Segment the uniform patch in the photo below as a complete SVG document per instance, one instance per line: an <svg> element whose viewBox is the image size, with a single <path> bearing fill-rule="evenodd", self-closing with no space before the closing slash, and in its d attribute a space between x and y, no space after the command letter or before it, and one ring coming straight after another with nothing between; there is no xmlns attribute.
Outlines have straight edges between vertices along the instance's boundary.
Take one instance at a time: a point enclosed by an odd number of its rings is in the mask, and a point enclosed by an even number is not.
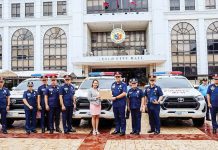
<svg viewBox="0 0 218 150"><path fill-rule="evenodd" d="M210 88L213 92L215 89L215 87L213 86Z"/></svg>

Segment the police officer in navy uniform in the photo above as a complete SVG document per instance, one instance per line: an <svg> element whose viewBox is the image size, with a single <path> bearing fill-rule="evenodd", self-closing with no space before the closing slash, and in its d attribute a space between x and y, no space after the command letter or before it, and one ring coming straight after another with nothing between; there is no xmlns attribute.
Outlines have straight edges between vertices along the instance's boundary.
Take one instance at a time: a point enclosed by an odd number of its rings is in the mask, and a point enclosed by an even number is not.
<svg viewBox="0 0 218 150"><path fill-rule="evenodd" d="M128 108L128 104L127 106L126 115L126 119L129 119L130 114L130 110ZM129 85L127 87L127 94L128 92L131 88L131 81L132 79L129 80Z"/></svg>
<svg viewBox="0 0 218 150"><path fill-rule="evenodd" d="M152 128L147 132L149 133L160 134L160 116L159 118L160 110L160 102L163 98L163 94L162 90L159 86L155 85L156 78L154 77L156 76L151 76L149 79L149 83L150 85L146 88L145 89L144 93L146 102L147 102L148 113L149 119L150 128Z"/></svg>
<svg viewBox="0 0 218 150"><path fill-rule="evenodd" d="M59 125L60 125L60 114L61 110L60 108L59 91L60 89L58 85L57 84L57 76L53 75L52 77L51 75L51 85L50 85L46 88L45 95L45 100L46 110L49 111L49 122L50 134L53 134L54 130L54 123L55 121L56 132L62 133L61 132Z"/></svg>
<svg viewBox="0 0 218 150"><path fill-rule="evenodd" d="M207 92L208 107L210 108L211 114L212 123L213 129L213 133L216 134L218 126L217 119L216 121L216 116L218 112L218 76L216 73L213 78L214 79L214 83L210 85L209 86Z"/></svg>
<svg viewBox="0 0 218 150"><path fill-rule="evenodd" d="M130 110L132 119L132 132L129 134L132 134L139 135L141 130L141 111L143 111L144 107L144 95L142 90L137 87L138 85L138 80L134 78L131 81L131 88L128 92L127 94L128 110Z"/></svg>
<svg viewBox="0 0 218 150"><path fill-rule="evenodd" d="M111 133L114 134L120 134L120 136L124 136L125 135L126 127L125 111L126 105L126 101L127 87L126 83L122 82L122 76L121 72L115 72L114 76L116 81L112 84L111 88L112 92L113 110L115 119L116 127L114 132Z"/></svg>
<svg viewBox="0 0 218 150"><path fill-rule="evenodd" d="M45 125L47 128L47 130L49 130L48 119L48 112L46 110L45 106L45 102L44 98L46 89L48 86L48 77L46 76L41 76L42 85L38 88L38 110L42 111L41 112L41 125L42 133L45 133Z"/></svg>
<svg viewBox="0 0 218 150"><path fill-rule="evenodd" d="M37 98L38 94L37 91L33 90L33 82L28 82L27 87L28 85L28 90L24 92L23 97L24 106L26 121L25 127L27 135L28 134L32 133L30 132L37 133L36 128L36 123L37 107Z"/></svg>
<svg viewBox="0 0 218 150"><path fill-rule="evenodd" d="M72 129L72 120L73 110L76 106L76 100L74 96L75 92L75 90L72 84L71 85L72 80L72 76L68 75L65 75L64 78L65 83L60 89L60 101L62 112L62 119L64 131L65 134L69 134L69 132L75 132L75 129Z"/></svg>
<svg viewBox="0 0 218 150"><path fill-rule="evenodd" d="M8 89L4 87L4 80L1 76L0 79L0 110L1 116L2 126L2 130L3 134L7 134L8 133L7 130L7 126L6 121L7 123L6 119L7 111L9 111L10 107L10 93Z"/></svg>

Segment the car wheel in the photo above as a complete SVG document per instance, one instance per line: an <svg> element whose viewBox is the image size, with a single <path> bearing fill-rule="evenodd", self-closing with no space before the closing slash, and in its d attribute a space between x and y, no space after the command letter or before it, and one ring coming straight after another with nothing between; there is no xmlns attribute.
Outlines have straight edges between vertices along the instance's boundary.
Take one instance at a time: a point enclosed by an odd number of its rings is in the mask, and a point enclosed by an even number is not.
<svg viewBox="0 0 218 150"><path fill-rule="evenodd" d="M81 119L72 119L72 125L75 126L79 126L81 121Z"/></svg>
<svg viewBox="0 0 218 150"><path fill-rule="evenodd" d="M194 126L199 127L203 126L205 121L205 118L199 118L197 119L192 119Z"/></svg>
<svg viewBox="0 0 218 150"><path fill-rule="evenodd" d="M11 127L13 125L14 121L13 119L7 119L7 127Z"/></svg>

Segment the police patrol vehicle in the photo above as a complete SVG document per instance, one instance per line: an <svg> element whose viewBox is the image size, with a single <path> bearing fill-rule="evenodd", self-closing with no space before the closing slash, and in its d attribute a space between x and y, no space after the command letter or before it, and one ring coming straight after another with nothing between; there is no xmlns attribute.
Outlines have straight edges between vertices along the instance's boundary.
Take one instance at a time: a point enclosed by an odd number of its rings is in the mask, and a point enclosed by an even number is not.
<svg viewBox="0 0 218 150"><path fill-rule="evenodd" d="M14 87L10 93L11 94L10 99L11 104L10 105L10 109L8 113L7 114L7 123L8 125L12 125L13 124L15 120L25 120L25 116L23 100L23 94L26 89L27 91L27 83L29 82L33 82L34 86L33 88L37 91L38 87L42 85L40 78L29 78L20 83L17 87ZM60 85L65 82L64 81L62 78L58 78L57 80L59 85ZM38 112L37 114L37 118L40 118L40 116ZM50 79L48 79L48 84L50 84Z"/></svg>
<svg viewBox="0 0 218 150"><path fill-rule="evenodd" d="M163 121L170 118L175 119L192 119L194 125L197 126L201 126L204 124L206 112L206 103L204 98L198 90L196 90L187 78L179 75L183 73L181 72L175 71L170 73L164 72L157 72L153 74L157 76L157 78L156 85L160 86L162 89L164 96L163 100L161 102L161 106L160 117L162 121Z"/></svg>
<svg viewBox="0 0 218 150"><path fill-rule="evenodd" d="M89 107L90 105L88 98L88 91L91 87L92 82L95 78L96 79L99 81L99 89L102 90L110 92L112 83L115 82L114 76L114 72L91 72L87 78L82 82L75 94L76 98L76 110L74 113L73 117L73 121L72 121L74 125L79 125L82 118L83 119L87 119L91 118L90 109ZM112 101L109 99L102 99L101 102L101 107L102 107L101 111L100 118L109 119L114 119L114 116L112 108Z"/></svg>

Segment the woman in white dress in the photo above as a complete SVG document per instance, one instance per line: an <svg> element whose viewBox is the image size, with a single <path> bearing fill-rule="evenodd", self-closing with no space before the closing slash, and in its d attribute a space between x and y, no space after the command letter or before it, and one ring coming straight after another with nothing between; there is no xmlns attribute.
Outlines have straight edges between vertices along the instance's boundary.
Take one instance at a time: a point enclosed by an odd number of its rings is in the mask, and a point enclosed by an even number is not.
<svg viewBox="0 0 218 150"><path fill-rule="evenodd" d="M100 134L98 130L99 122L99 116L101 112L101 102L99 94L99 88L98 90L99 85L99 81L97 80L93 80L92 85L93 86L89 89L88 94L88 98L90 102L90 112L92 116L92 122L93 132L92 130L93 135L96 135Z"/></svg>

